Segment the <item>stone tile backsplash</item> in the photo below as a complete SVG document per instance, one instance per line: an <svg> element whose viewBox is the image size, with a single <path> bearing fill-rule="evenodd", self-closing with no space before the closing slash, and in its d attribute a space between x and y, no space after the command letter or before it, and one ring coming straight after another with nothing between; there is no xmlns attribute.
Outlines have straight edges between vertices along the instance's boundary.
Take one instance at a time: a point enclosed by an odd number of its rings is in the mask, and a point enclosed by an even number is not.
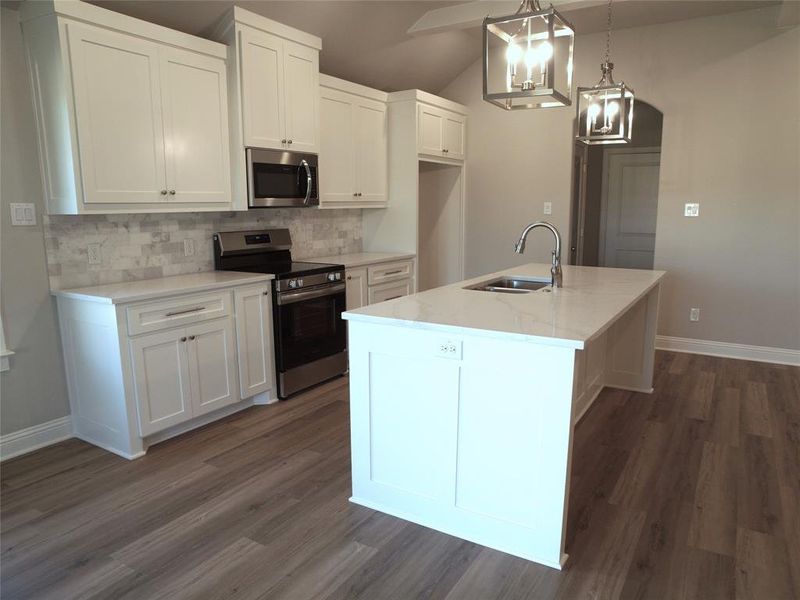
<svg viewBox="0 0 800 600"><path fill-rule="evenodd" d="M358 252L362 251L362 223L360 210L320 210L300 209L273 209L243 212L124 215L44 216L43 221L50 285L53 290L160 277L213 270L212 232L287 226L291 231L294 258L301 259L330 254ZM100 264L89 264L87 247L93 243L100 244Z"/></svg>

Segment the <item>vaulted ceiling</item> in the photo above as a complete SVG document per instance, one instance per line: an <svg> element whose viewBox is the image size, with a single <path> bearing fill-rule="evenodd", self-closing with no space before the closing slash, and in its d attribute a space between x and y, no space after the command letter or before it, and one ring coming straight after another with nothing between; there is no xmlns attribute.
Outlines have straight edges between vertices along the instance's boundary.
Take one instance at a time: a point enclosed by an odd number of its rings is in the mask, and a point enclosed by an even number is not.
<svg viewBox="0 0 800 600"><path fill-rule="evenodd" d="M413 36L407 31L427 13L442 8L445 22L461 2L424 0L90 0L93 4L192 34L203 34L232 4L321 37L324 42L319 64L322 72L387 91L417 88L437 93L481 55L480 29L475 26L447 26L435 33ZM620 28L673 21L755 8L773 4L781 4L778 0L616 0L614 7L614 25ZM579 34L602 31L606 23L606 3L598 0L552 0L574 24ZM497 7L516 6L515 2L484 2L486 12L495 12Z"/></svg>

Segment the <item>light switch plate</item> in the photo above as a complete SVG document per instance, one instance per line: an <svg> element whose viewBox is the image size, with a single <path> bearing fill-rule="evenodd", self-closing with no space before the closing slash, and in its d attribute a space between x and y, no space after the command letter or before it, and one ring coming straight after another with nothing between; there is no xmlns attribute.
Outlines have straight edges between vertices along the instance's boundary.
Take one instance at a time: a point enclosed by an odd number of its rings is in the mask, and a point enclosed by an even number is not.
<svg viewBox="0 0 800 600"><path fill-rule="evenodd" d="M544 202L543 209L543 213L546 215L551 215L552 213L552 202Z"/></svg>
<svg viewBox="0 0 800 600"><path fill-rule="evenodd" d="M685 203L685 209L684 216L689 217L695 217L699 216L699 203Z"/></svg>
<svg viewBox="0 0 800 600"><path fill-rule="evenodd" d="M36 226L36 214L35 205L32 203L10 203L11 219L12 226Z"/></svg>

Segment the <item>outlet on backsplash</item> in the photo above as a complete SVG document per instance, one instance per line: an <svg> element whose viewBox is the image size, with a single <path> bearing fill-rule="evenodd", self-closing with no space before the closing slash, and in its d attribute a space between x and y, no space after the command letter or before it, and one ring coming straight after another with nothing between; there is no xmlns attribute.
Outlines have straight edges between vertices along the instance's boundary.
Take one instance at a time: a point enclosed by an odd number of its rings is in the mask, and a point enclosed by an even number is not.
<svg viewBox="0 0 800 600"><path fill-rule="evenodd" d="M195 253L195 249L194 240L188 238L184 240L184 256L193 256Z"/></svg>
<svg viewBox="0 0 800 600"><path fill-rule="evenodd" d="M98 265L102 263L101 252L101 243L89 243L87 249L88 265Z"/></svg>

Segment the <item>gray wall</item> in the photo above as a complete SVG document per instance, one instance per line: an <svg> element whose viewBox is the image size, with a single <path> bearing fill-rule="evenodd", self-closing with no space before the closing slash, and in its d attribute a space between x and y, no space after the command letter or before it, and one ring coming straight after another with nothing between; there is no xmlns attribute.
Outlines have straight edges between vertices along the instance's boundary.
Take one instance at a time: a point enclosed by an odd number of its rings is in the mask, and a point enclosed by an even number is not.
<svg viewBox="0 0 800 600"><path fill-rule="evenodd" d="M42 191L35 138L34 120L17 13L4 8L0 12L1 37L0 62L0 186L0 271L0 302L8 346L16 353L11 359L11 369L0 375L0 433L5 434L67 415L69 411L54 303L49 294L42 222ZM37 206L37 227L11 227L9 205L13 202L34 202Z"/></svg>
<svg viewBox="0 0 800 600"><path fill-rule="evenodd" d="M616 31L611 46L616 76L664 113L655 268L669 271L663 290L659 333L663 335L800 350L800 134L797 111L800 104L800 36L798 28L776 29L777 7L740 13ZM526 223L543 216L542 201L554 202L552 220L562 232L569 232L573 108L506 113L481 100L481 64L473 64L446 88L441 95L469 106L467 190L466 263L469 276L532 260L547 261L551 242L541 233L522 259L511 252L511 243ZM576 39L576 81L588 86L597 80L605 36L593 33ZM689 219L682 216L685 202L700 202L700 218ZM689 307L701 307L701 322L689 323Z"/></svg>

